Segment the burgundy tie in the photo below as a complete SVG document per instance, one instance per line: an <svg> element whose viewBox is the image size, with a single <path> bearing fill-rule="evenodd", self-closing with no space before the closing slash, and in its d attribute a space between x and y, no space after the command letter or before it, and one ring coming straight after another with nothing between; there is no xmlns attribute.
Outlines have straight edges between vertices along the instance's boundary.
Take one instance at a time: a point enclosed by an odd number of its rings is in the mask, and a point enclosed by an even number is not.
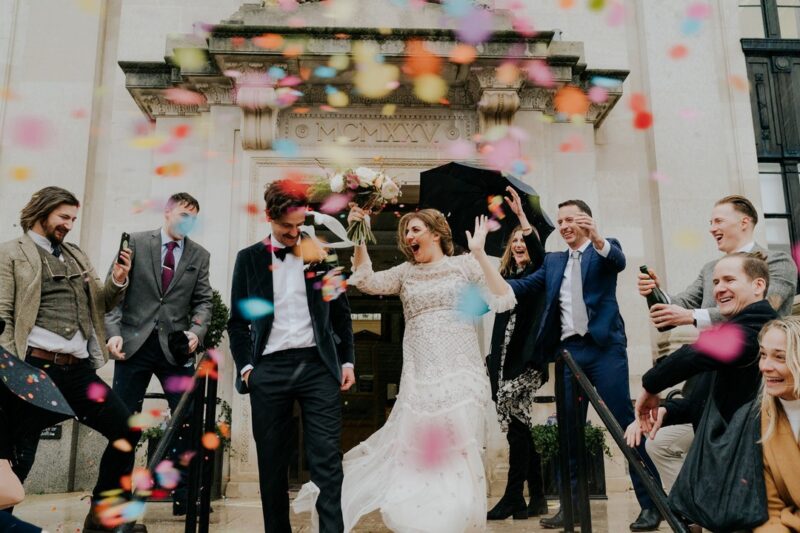
<svg viewBox="0 0 800 533"><path fill-rule="evenodd" d="M166 244L167 248L163 263L161 276L162 288L162 293L166 292L174 276L175 260L173 252L178 243L174 241L171 241Z"/></svg>

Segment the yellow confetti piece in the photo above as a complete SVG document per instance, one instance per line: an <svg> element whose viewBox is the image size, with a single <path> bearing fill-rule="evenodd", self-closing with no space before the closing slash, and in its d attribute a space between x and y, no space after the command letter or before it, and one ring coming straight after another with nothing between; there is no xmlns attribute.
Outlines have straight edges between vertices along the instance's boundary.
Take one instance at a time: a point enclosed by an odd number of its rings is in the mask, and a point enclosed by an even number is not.
<svg viewBox="0 0 800 533"><path fill-rule="evenodd" d="M435 74L425 74L418 77L414 80L414 94L421 100L428 103L438 103L447 93L448 87L446 82L439 76Z"/></svg>
<svg viewBox="0 0 800 533"><path fill-rule="evenodd" d="M326 15L340 24L345 24L351 21L357 14L357 3L353 0L337 0L334 2L323 2L327 12Z"/></svg>
<svg viewBox="0 0 800 533"><path fill-rule="evenodd" d="M347 168L353 165L352 164L354 159L350 149L346 146L346 138L344 142L339 142L335 144L327 144L322 147L323 156L331 161L330 166L333 168Z"/></svg>
<svg viewBox="0 0 800 533"><path fill-rule="evenodd" d="M342 54L338 54L330 57L328 63L329 66L338 70L345 70L349 65L350 61L349 56Z"/></svg>
<svg viewBox="0 0 800 533"><path fill-rule="evenodd" d="M346 107L349 103L349 98L347 94L341 91L336 91L336 92L329 94L327 99L329 104L334 107Z"/></svg>
<svg viewBox="0 0 800 533"><path fill-rule="evenodd" d="M183 70L192 71L198 71L203 69L207 62L205 53L201 50L196 48L182 48L173 50L174 60Z"/></svg>
<svg viewBox="0 0 800 533"><path fill-rule="evenodd" d="M121 438L114 441L112 445L115 448L125 453L132 451L132 447L130 443L125 439Z"/></svg>
<svg viewBox="0 0 800 533"><path fill-rule="evenodd" d="M391 92L397 85L397 81L399 77L399 68L393 65L373 63L357 72L354 77L354 82L359 92L369 98L382 98Z"/></svg>
<svg viewBox="0 0 800 533"><path fill-rule="evenodd" d="M702 245L702 237L696 230L688 229L680 229L673 234L673 244L677 247L686 250L698 250Z"/></svg>
<svg viewBox="0 0 800 533"><path fill-rule="evenodd" d="M391 104L385 104L382 109L382 114L386 116L392 116L396 112L397 106L398 105L394 104L390 103Z"/></svg>
<svg viewBox="0 0 800 533"><path fill-rule="evenodd" d="M10 171L10 175L13 180L18 181L24 181L30 178L31 173L29 167L20 166L12 167Z"/></svg>
<svg viewBox="0 0 800 533"><path fill-rule="evenodd" d="M158 135L149 135L147 136L137 136L130 141L130 145L134 148L139 149L154 149L160 147L168 140L168 136Z"/></svg>

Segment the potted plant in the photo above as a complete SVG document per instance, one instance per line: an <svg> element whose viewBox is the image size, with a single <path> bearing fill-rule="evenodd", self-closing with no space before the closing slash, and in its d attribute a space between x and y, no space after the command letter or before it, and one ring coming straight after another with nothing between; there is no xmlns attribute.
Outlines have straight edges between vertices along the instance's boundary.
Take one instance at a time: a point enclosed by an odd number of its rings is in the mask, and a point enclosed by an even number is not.
<svg viewBox="0 0 800 533"><path fill-rule="evenodd" d="M545 494L549 497L558 497L559 491L558 483L559 455L558 428L552 416L547 424L537 425L532 428L532 435L534 447L542 459ZM585 445L587 452L587 472L590 497L594 499L606 499L604 460L603 455L611 456L611 452L605 441L605 430L588 422L585 427Z"/></svg>

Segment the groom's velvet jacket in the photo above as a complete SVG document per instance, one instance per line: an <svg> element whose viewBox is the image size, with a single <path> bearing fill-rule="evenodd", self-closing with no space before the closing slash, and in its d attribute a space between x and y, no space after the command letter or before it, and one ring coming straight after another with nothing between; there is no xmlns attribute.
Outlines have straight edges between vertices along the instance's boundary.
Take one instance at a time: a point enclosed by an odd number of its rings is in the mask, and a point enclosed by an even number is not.
<svg viewBox="0 0 800 533"><path fill-rule="evenodd" d="M251 319L245 317L240 307L240 302L250 298L258 298L273 303L274 292L272 270L272 253L265 240L254 244L240 251L237 256L233 274L231 294L231 314L228 324L231 351L237 368L236 387L238 392L245 394L249 392L241 377L241 370L248 364L255 366L261 357L269 338L273 322L273 313ZM341 365L345 363L354 363L354 344L349 303L345 294L325 303L318 287L322 277L333 267L324 263L307 264L305 279L307 298L316 346L324 363L340 383L342 378Z"/></svg>

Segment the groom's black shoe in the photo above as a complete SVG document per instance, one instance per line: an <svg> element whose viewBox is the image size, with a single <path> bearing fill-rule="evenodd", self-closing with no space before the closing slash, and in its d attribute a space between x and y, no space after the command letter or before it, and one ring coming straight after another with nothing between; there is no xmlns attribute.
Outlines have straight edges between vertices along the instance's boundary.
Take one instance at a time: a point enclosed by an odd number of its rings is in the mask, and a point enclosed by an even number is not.
<svg viewBox="0 0 800 533"><path fill-rule="evenodd" d="M504 520L510 517L517 519L528 519L528 509L524 499L521 495L517 498L507 498L504 495L500 500L487 514L487 520Z"/></svg>
<svg viewBox="0 0 800 533"><path fill-rule="evenodd" d="M541 519L540 524L543 528L548 529L560 529L564 527L564 519L563 514L560 507L558 511L554 516ZM578 517L574 515L573 520L573 525L580 525L580 521Z"/></svg>
<svg viewBox="0 0 800 533"><path fill-rule="evenodd" d="M530 517L548 514L548 507L546 499L542 496L537 497L532 497L529 504L527 509L529 518Z"/></svg>
<svg viewBox="0 0 800 533"><path fill-rule="evenodd" d="M642 510L634 523L630 523L630 530L635 532L654 531L658 530L660 523L662 520L662 516L657 508L651 508Z"/></svg>

